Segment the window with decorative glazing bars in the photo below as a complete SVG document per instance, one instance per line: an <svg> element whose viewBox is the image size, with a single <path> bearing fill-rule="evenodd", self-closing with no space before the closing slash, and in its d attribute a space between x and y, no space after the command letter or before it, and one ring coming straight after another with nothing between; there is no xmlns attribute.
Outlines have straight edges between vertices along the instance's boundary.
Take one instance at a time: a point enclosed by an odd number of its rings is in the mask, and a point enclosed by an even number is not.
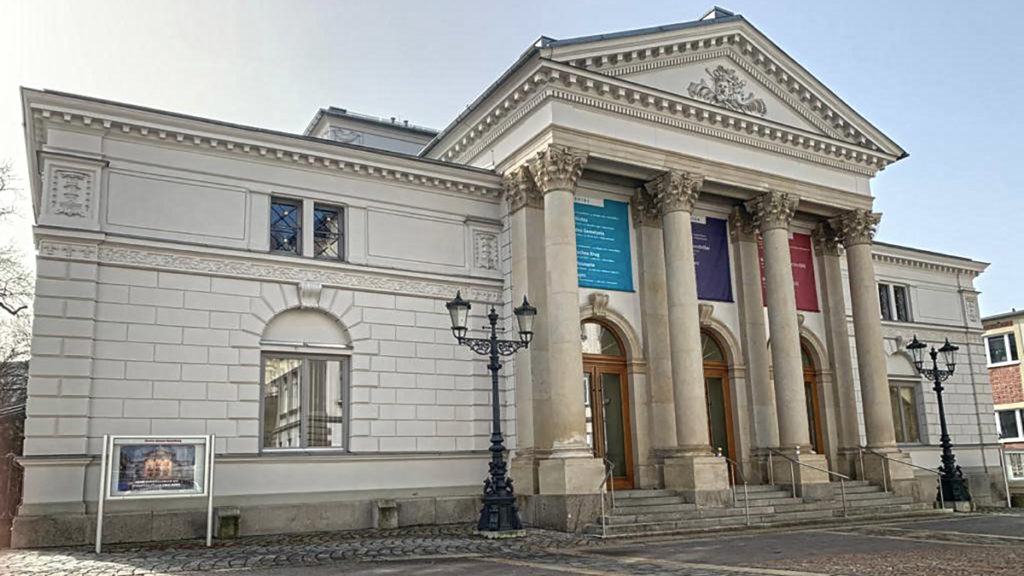
<svg viewBox="0 0 1024 576"><path fill-rule="evenodd" d="M910 312L909 291L907 287L902 285L895 285L883 283L878 284L878 292L880 308L880 313L883 320L892 321L899 321L906 322L910 321Z"/></svg>
<svg viewBox="0 0 1024 576"><path fill-rule="evenodd" d="M302 210L300 202L274 198L271 203L270 226L270 248L272 252L278 252L296 254L300 254Z"/></svg>
<svg viewBox="0 0 1024 576"><path fill-rule="evenodd" d="M1008 475L1011 480L1024 480L1024 452L1020 451L1009 451L1005 452Z"/></svg>
<svg viewBox="0 0 1024 576"><path fill-rule="evenodd" d="M317 204L314 210L314 257L329 259L343 259L343 228L342 224L343 212L340 208L325 206Z"/></svg>

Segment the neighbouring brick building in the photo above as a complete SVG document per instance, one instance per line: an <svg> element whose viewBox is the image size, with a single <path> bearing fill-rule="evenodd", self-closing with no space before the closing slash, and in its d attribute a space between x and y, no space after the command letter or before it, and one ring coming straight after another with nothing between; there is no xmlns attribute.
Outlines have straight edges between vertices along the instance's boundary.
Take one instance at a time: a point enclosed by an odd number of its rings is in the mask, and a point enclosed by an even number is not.
<svg viewBox="0 0 1024 576"><path fill-rule="evenodd" d="M945 384L949 426L977 501L998 501L997 442L974 282L987 263L872 241L881 215L872 212L871 179L907 154L742 17L717 8L695 22L562 41L543 37L442 132L324 108L303 133L283 133L58 92L25 89L22 95L36 224L38 282L24 459L26 493L13 531L16 546L86 542L96 515L103 436L216 434L218 504L239 507L243 534L373 526L375 502L396 499L400 525L473 520L486 467L491 408L486 363L454 341L444 303L458 291L474 304L471 328L493 304L505 319L526 293L539 309L534 343L509 361L501 380L501 413L525 522L575 531L597 516L608 461L616 489L668 489L701 506L729 506L728 456L753 483L769 481L772 453L799 463L775 468L773 479L811 500L833 494L826 468L889 487L925 503L935 500L935 475L904 464L933 468L938 463L938 410L934 396L917 375L905 348L911 337L959 345L957 373ZM113 541L195 536L205 512L188 501L112 501L105 535Z"/></svg>

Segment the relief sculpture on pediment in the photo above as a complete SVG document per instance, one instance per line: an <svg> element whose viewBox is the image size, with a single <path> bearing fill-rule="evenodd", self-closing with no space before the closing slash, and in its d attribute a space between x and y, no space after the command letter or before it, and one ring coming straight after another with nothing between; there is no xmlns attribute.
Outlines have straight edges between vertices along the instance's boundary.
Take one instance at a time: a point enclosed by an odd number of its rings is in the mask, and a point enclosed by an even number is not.
<svg viewBox="0 0 1024 576"><path fill-rule="evenodd" d="M735 69L727 68L719 64L713 69L705 69L711 80L711 85L707 84L706 79L702 79L698 82L690 82L688 89L689 95L700 100L735 111L761 116L765 116L767 112L765 101L761 98L755 97L753 93L745 93L746 82L740 78Z"/></svg>

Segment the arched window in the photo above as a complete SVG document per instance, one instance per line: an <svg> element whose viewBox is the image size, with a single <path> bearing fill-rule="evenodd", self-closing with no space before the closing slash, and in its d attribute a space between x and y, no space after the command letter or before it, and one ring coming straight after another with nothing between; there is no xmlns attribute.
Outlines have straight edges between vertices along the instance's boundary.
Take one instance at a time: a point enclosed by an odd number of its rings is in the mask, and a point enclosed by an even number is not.
<svg viewBox="0 0 1024 576"><path fill-rule="evenodd" d="M600 323L599 322L584 322L581 326L582 353L587 354L613 356L624 356L623 348L617 336L611 330Z"/></svg>
<svg viewBox="0 0 1024 576"><path fill-rule="evenodd" d="M350 342L346 330L333 318L317 310L290 310L275 316L265 327L262 339L262 381L261 446L263 450L312 449L345 449L347 436L348 379Z"/></svg>
<svg viewBox="0 0 1024 576"><path fill-rule="evenodd" d="M720 345L718 343L711 335L706 332L701 332L702 343L703 361L708 362L725 363L725 356Z"/></svg>

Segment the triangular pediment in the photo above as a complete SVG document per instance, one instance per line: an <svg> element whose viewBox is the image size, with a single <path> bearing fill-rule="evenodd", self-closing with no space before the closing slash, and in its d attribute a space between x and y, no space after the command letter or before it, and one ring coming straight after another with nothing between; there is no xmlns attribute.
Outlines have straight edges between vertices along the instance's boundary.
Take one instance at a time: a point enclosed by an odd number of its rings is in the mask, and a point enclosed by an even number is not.
<svg viewBox="0 0 1024 576"><path fill-rule="evenodd" d="M742 17L719 9L721 13L709 12L703 20L628 32L564 40L549 40L544 45L549 59L639 85L646 86L762 120L792 127L802 131L889 155L897 158L906 154L901 148L858 114Z"/></svg>
<svg viewBox="0 0 1024 576"><path fill-rule="evenodd" d="M799 108L799 104L787 102L751 73L746 71L739 61L727 54L681 64L640 71L621 75L622 79L728 109L733 112L740 112L821 135L839 138L837 133L827 130L827 125L821 122L817 125Z"/></svg>

